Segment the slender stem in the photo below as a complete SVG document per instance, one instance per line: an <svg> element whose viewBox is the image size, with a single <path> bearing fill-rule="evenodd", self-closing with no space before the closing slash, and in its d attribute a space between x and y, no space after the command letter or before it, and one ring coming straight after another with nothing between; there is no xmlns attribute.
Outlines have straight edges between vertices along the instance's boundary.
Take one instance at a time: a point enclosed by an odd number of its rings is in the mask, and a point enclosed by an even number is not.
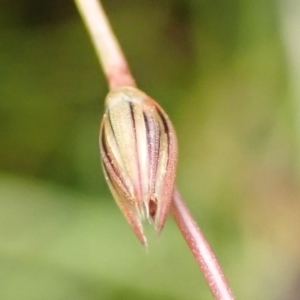
<svg viewBox="0 0 300 300"><path fill-rule="evenodd" d="M129 85L130 86L135 86L135 82L132 75L131 75L129 67L116 38L111 28L102 6L97 0L74 0L90 35L99 60L111 90L119 86Z"/></svg>
<svg viewBox="0 0 300 300"><path fill-rule="evenodd" d="M202 271L213 295L216 300L233 300L234 296L228 284L220 266L212 250L203 234L187 208L177 188L175 188L171 210L174 218L182 234Z"/></svg>
<svg viewBox="0 0 300 300"><path fill-rule="evenodd" d="M128 65L120 47L111 29L103 9L97 0L74 0L79 10L89 32L101 64L108 81L110 89L125 85L135 86L135 82L129 70ZM172 213L182 234L191 250L195 258L203 273L213 295L216 300L234 300L234 297L225 278L220 266L217 261L215 256L209 245L187 208L181 196L175 187L172 209Z"/></svg>

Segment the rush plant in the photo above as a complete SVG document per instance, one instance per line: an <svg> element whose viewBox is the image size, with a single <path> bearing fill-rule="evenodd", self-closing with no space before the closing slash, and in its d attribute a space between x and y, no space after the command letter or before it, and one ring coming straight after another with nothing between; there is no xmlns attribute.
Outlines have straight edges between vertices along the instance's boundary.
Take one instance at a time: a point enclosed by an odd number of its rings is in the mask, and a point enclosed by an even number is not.
<svg viewBox="0 0 300 300"><path fill-rule="evenodd" d="M115 36L112 31L101 4L96 0L74 0L90 35L108 83L110 91L106 97L104 114L101 125L99 143L103 168L106 180L113 195L118 205L137 237L143 245L147 247L147 241L143 231L142 222L145 218L151 223L156 231L160 233L165 223L168 213L171 212L181 232L204 275L213 296L217 300L231 300L235 299L218 262L208 243L186 206L183 199L175 185L175 179L177 159L177 142L175 130L168 116L155 100L137 88L133 77L130 72L129 67Z"/></svg>

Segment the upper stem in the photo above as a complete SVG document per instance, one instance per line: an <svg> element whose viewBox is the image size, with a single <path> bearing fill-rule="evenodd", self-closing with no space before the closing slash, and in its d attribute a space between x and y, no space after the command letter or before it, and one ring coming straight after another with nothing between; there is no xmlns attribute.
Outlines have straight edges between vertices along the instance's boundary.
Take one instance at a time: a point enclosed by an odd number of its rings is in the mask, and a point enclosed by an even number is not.
<svg viewBox="0 0 300 300"><path fill-rule="evenodd" d="M98 0L74 0L90 35L99 60L111 90L117 87L124 86L124 85L135 86L135 81L132 76L129 67L116 38L112 30L105 14L102 6Z"/></svg>

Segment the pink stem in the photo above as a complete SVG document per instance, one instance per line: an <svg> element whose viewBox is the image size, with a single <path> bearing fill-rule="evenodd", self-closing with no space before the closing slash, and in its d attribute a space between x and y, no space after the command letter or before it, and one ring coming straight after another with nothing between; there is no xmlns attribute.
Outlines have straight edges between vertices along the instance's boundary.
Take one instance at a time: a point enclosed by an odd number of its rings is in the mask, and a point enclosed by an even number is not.
<svg viewBox="0 0 300 300"><path fill-rule="evenodd" d="M96 0L74 0L90 35L99 60L111 90L117 87L126 85L135 86L135 81L130 71L129 67L117 40L111 28L102 6L100 2Z"/></svg>
<svg viewBox="0 0 300 300"><path fill-rule="evenodd" d="M171 210L174 218L182 234L193 254L204 275L206 280L213 295L216 300L231 300L235 299L233 294L228 284L220 266L212 250L203 234L187 208L178 190L175 188Z"/></svg>

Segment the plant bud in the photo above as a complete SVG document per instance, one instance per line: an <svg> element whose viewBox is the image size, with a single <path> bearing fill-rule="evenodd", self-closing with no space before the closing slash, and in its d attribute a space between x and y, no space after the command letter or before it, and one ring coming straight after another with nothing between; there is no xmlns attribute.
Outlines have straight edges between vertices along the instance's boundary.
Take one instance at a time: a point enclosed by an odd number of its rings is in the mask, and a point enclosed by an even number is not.
<svg viewBox="0 0 300 300"><path fill-rule="evenodd" d="M177 161L177 141L175 132L171 122L166 114L160 106L146 94L134 87L124 86L111 91L106 98L106 110L102 122L100 132L100 149L105 177L111 191L117 203L139 240L146 246L147 242L143 230L142 221L147 218L159 234L162 230L172 201Z"/></svg>

